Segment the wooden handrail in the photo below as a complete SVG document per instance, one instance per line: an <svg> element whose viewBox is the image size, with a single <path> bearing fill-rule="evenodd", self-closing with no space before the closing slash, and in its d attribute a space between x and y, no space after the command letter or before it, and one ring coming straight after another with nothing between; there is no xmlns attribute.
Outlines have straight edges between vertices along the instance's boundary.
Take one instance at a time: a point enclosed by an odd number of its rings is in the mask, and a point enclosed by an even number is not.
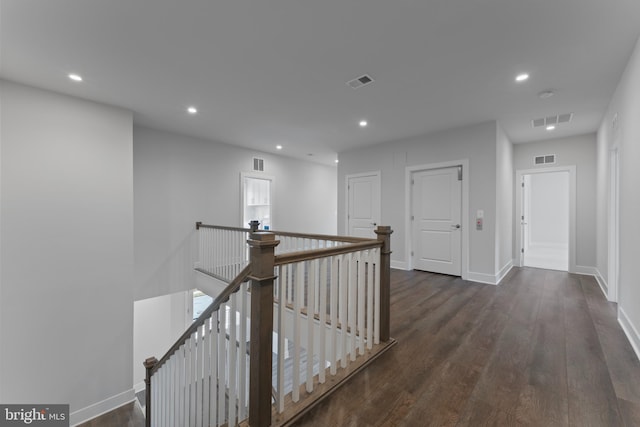
<svg viewBox="0 0 640 427"><path fill-rule="evenodd" d="M338 247L325 248L288 253L275 256L275 266L304 261L313 259L322 258L363 250L377 248L381 248L384 244L378 240L366 240L360 242Z"/></svg>
<svg viewBox="0 0 640 427"><path fill-rule="evenodd" d="M227 301L231 295L239 290L241 284L246 281L251 274L251 264L249 264L238 275L202 313L181 336L160 360L154 364L149 373L152 375L185 343L197 329L205 324L205 321L209 319L212 313L216 311L220 308L221 304Z"/></svg>
<svg viewBox="0 0 640 427"><path fill-rule="evenodd" d="M330 241L336 241L348 243L353 243L369 241L373 239L348 236L342 236L318 234L313 234L293 232L270 230L260 230L257 232L269 232L279 236L295 237L312 239ZM251 232L251 229L247 228L212 225L203 224L202 222L196 222L196 229L205 228L245 232Z"/></svg>

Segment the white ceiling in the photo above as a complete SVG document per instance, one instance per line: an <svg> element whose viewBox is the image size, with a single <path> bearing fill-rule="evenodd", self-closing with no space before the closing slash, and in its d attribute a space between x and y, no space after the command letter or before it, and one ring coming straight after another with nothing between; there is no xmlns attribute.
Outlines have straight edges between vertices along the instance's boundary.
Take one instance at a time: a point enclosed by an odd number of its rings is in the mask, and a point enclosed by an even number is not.
<svg viewBox="0 0 640 427"><path fill-rule="evenodd" d="M595 131L640 33L640 0L124 0L0 0L1 76L7 79L133 110L136 124L275 153L277 144L283 144L282 154L330 164L341 151L489 120L498 119L513 142L518 143ZM552 133L531 126L531 119L573 111L573 120ZM371 74L375 83L355 90L345 83L364 74ZM523 70L532 76L526 83L516 84L513 77ZM83 83L73 83L66 77L72 71L84 76ZM557 95L541 100L536 94L551 88ZM187 105L196 105L200 113L193 117L185 113ZM363 129L357 125L362 118L371 124Z"/></svg>

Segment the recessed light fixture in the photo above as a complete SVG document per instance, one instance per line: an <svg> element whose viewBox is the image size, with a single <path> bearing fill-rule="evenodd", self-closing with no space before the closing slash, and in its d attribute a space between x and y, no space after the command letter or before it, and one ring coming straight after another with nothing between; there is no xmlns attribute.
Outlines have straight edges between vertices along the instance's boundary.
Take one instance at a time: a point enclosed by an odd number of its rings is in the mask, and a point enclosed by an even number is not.
<svg viewBox="0 0 640 427"><path fill-rule="evenodd" d="M550 125L546 127L547 132L548 131L552 131L556 129L556 126L554 125Z"/></svg>
<svg viewBox="0 0 640 427"><path fill-rule="evenodd" d="M335 159L335 163L339 163L339 159Z"/></svg>
<svg viewBox="0 0 640 427"><path fill-rule="evenodd" d="M520 73L522 74L517 75L515 79L516 82L523 82L530 78L529 74L525 73Z"/></svg>
<svg viewBox="0 0 640 427"><path fill-rule="evenodd" d="M368 123L366 120L362 120L359 122L359 126L361 127L365 127L369 124Z"/></svg>
<svg viewBox="0 0 640 427"><path fill-rule="evenodd" d="M277 145L276 148L278 150L282 150L283 146L281 145Z"/></svg>
<svg viewBox="0 0 640 427"><path fill-rule="evenodd" d="M83 79L79 74L71 73L69 75L68 73L68 78L74 81L79 82L83 81Z"/></svg>
<svg viewBox="0 0 640 427"><path fill-rule="evenodd" d="M196 107L192 106L190 106L187 108L187 112L190 114L197 114L198 111Z"/></svg>
<svg viewBox="0 0 640 427"><path fill-rule="evenodd" d="M547 90L539 93L538 92L538 97L542 99L546 99L552 97L554 94L555 93L551 90Z"/></svg>

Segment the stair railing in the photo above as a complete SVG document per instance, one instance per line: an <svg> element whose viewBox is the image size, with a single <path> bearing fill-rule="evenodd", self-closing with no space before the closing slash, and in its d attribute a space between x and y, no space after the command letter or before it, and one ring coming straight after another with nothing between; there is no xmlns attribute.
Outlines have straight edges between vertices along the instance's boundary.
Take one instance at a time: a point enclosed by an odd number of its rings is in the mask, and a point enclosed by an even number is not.
<svg viewBox="0 0 640 427"><path fill-rule="evenodd" d="M316 389L321 389L327 378L341 370L348 370L351 363L367 354L378 342L389 342L390 227L377 227L377 239L371 239L278 232L261 232L249 229L212 226L196 223L200 233L201 262L197 270L223 280L238 271L234 279L160 360L151 357L145 361L147 392L147 426L234 426L247 419L250 426L269 426L273 421L280 423L296 411L286 407L308 401Z"/></svg>

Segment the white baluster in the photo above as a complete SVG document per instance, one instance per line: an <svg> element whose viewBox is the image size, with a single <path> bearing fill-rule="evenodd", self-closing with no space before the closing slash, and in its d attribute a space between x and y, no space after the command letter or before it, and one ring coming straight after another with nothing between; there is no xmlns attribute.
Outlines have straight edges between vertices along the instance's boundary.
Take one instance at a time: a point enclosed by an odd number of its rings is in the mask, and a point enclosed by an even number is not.
<svg viewBox="0 0 640 427"><path fill-rule="evenodd" d="M295 403L299 401L300 373L300 362L301 342L300 335L301 311L304 295L304 261L296 264L295 292L294 299L294 320L293 324L294 328L294 335L293 342L294 346L293 365L293 382L292 399Z"/></svg>
<svg viewBox="0 0 640 427"><path fill-rule="evenodd" d="M330 309L331 327L330 348L329 353L330 371L332 375L336 375L336 364L338 352L337 330L338 318L338 282L339 278L338 273L341 268L340 264L341 256L335 256L331 258L332 267L331 270L330 297Z"/></svg>
<svg viewBox="0 0 640 427"><path fill-rule="evenodd" d="M239 351L240 356L239 373L239 420L244 420L247 416L247 351L246 347L247 337L247 318L250 314L249 311L247 283L243 283L240 288L240 317L239 340L240 344Z"/></svg>
<svg viewBox="0 0 640 427"><path fill-rule="evenodd" d="M284 398L285 394L284 385L284 360L285 352L284 348L285 340L285 310L286 302L284 297L285 295L285 288L287 280L285 276L286 266L278 266L278 278L276 283L278 287L280 295L284 298L279 298L277 309L277 321L276 325L277 339L277 360L276 375L277 409L278 413L282 413L284 410Z"/></svg>
<svg viewBox="0 0 640 427"><path fill-rule="evenodd" d="M237 334L237 292L230 296L229 329L229 412L229 426L236 425L237 395L237 342L236 338Z"/></svg>
<svg viewBox="0 0 640 427"><path fill-rule="evenodd" d="M201 342L203 347L203 371L202 404L202 421L203 425L208 426L210 401L210 386L211 378L210 363L211 359L210 348L210 318L204 322L203 333L203 338Z"/></svg>
<svg viewBox="0 0 640 427"><path fill-rule="evenodd" d="M326 319L327 315L326 298L329 284L327 282L327 267L328 263L327 258L322 258L320 262L319 289L319 346L318 351L319 373L319 383L325 383L326 353L326 332L327 324Z"/></svg>
<svg viewBox="0 0 640 427"><path fill-rule="evenodd" d="M310 394L313 390L313 367L314 345L315 301L317 281L316 272L317 274L317 259L309 261L309 267L307 291L308 298L307 305L307 345L306 352L307 356L306 363L306 389Z"/></svg>
<svg viewBox="0 0 640 427"><path fill-rule="evenodd" d="M375 282L373 270L374 260L374 250L369 250L367 253L367 284L366 289L367 305L367 315L366 326L367 336L366 340L368 349L371 350L373 346L373 304L374 282Z"/></svg>
<svg viewBox="0 0 640 427"><path fill-rule="evenodd" d="M226 383L226 347L227 349L226 340L226 308L225 304L221 304L218 317L219 322L218 343L218 404L218 424L224 424L226 415L225 409Z"/></svg>
<svg viewBox="0 0 640 427"><path fill-rule="evenodd" d="M374 344L380 344L380 250L378 247L375 251L375 263L374 272L375 276L374 291Z"/></svg>
<svg viewBox="0 0 640 427"><path fill-rule="evenodd" d="M341 367L345 368L347 365L347 357L348 353L347 342L347 338L348 320L347 316L348 304L348 296L349 270L351 266L351 254L348 253L343 256L341 267L339 287L340 296L339 305L339 310L341 341Z"/></svg>
<svg viewBox="0 0 640 427"><path fill-rule="evenodd" d="M349 290L348 305L347 309L348 311L348 321L350 333L349 346L349 352L351 361L354 361L356 357L355 348L356 350L356 334L357 294L357 274L358 256L355 252L351 257L349 269L349 282L348 286Z"/></svg>
<svg viewBox="0 0 640 427"><path fill-rule="evenodd" d="M364 251L360 251L358 254L358 281L357 298L358 302L357 323L357 338L358 350L360 355L364 355L364 340L365 336L364 332L365 310L365 271L366 260Z"/></svg>
<svg viewBox="0 0 640 427"><path fill-rule="evenodd" d="M217 425L218 405L218 381L219 377L218 364L218 356L219 352L218 339L218 319L220 314L219 310L212 314L211 327L211 391L210 402L209 425L213 426Z"/></svg>

